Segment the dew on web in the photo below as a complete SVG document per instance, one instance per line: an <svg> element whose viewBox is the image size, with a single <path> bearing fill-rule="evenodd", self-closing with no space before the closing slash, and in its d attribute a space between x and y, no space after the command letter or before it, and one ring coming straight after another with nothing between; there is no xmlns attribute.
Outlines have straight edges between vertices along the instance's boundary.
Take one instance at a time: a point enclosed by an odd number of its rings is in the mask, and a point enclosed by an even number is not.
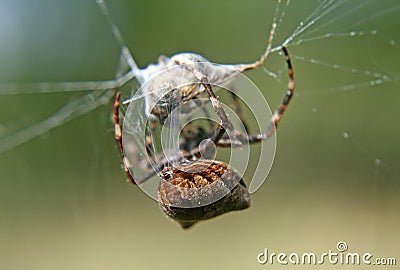
<svg viewBox="0 0 400 270"><path fill-rule="evenodd" d="M382 173L390 176L393 177L399 178L400 174L398 170L391 164L389 164L384 161L378 157L377 158L376 153L371 151L367 146L363 144L359 138L353 138L348 132L344 131L342 134L343 138L351 145L351 150L353 150L357 151L361 153L367 158L370 165L373 165L374 170L375 168L375 173L377 173L382 172Z"/></svg>

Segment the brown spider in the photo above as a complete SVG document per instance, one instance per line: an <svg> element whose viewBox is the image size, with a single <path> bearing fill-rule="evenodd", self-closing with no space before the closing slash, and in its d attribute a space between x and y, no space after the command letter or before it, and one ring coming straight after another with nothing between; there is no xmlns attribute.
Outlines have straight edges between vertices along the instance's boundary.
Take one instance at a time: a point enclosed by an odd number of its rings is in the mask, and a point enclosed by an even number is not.
<svg viewBox="0 0 400 270"><path fill-rule="evenodd" d="M167 215L181 224L183 228L188 228L197 222L215 217L227 212L244 209L250 207L250 196L245 184L237 171L221 161L199 159L201 152L199 147L193 147L191 140L195 139L195 144L205 138L211 137L211 141L217 146L224 147L232 147L239 146L245 143L257 143L268 139L273 134L293 95L294 89L294 81L292 65L287 48L282 46L288 68L289 77L288 90L281 104L273 114L269 128L266 132L250 136L248 140L243 140L241 134L235 133L234 142L226 136L226 129L235 131L224 110L221 106L207 77L211 77L212 83L220 85L231 78L232 74L226 69L217 70L204 58L195 54L179 54L170 58L163 57L159 60L159 64L150 66L143 72L143 77L137 80L146 81L146 70L150 70L154 74L154 68L160 70L175 66L179 66L193 75L191 80L196 82L175 88L172 93L163 93L150 91L159 86L150 84L146 98L146 114L151 118L150 133L154 131L157 123L163 124L168 116L167 113L180 103L190 100L200 100L199 95L205 91L208 95L214 110L221 120L214 134L210 136L210 133L199 129L190 139L187 135L180 144L180 149L185 160L177 160L178 167L171 166L170 161L160 160L156 169L140 179L135 179L130 171L131 166L125 154L122 139L122 131L119 114L121 94L118 89L116 94L113 111L115 130L115 137L123 162L126 174L130 182L134 184L144 182L156 173L161 179L158 191L158 200L161 208ZM189 203L200 200L205 197L209 198L214 196L219 199L210 204L198 207L194 204L190 207L175 207L183 202ZM242 71L255 68L263 63L265 59L265 53L260 60L251 64L231 66L237 71ZM240 120L244 121L237 98L234 97L234 107L239 113ZM147 134L146 144L152 144L151 137ZM201 62L205 62L205 65L197 65ZM169 106L168 111L164 106Z"/></svg>

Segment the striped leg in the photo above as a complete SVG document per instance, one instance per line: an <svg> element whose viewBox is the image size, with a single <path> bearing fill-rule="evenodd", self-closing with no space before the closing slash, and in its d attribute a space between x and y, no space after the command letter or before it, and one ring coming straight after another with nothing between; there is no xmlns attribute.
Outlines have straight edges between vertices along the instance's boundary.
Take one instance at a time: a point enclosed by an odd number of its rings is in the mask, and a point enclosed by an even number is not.
<svg viewBox="0 0 400 270"><path fill-rule="evenodd" d="M266 132L254 135L249 136L249 144L258 143L271 137L274 133L279 124L281 119L289 104L293 96L295 88L294 87L294 74L290 56L286 47L282 46L282 50L285 56L286 64L287 62L289 80L288 83L288 89L284 98L280 106L275 111L272 117L270 126ZM222 140L217 143L217 146L224 147L230 147L235 145L231 145L231 141L228 139Z"/></svg>
<svg viewBox="0 0 400 270"><path fill-rule="evenodd" d="M242 138L241 134L235 130L232 124L229 120L226 114L213 90L211 85L208 80L206 76L198 71L193 70L191 66L184 62L176 61L176 63L183 66L188 70L192 72L197 78L206 91L208 95L214 110L220 119L221 121L217 128L215 134L211 140L212 140L216 145L226 132L225 128L229 130L236 136Z"/></svg>
<svg viewBox="0 0 400 270"><path fill-rule="evenodd" d="M120 123L119 110L120 104L121 94L117 88L115 98L113 110L113 116L115 131L115 139L117 143L120 153L122 160L123 160L124 170L128 178L129 182L133 183L131 184L136 184L132 175L130 174L129 169L131 167L129 162L127 158L125 157L122 142L122 129Z"/></svg>

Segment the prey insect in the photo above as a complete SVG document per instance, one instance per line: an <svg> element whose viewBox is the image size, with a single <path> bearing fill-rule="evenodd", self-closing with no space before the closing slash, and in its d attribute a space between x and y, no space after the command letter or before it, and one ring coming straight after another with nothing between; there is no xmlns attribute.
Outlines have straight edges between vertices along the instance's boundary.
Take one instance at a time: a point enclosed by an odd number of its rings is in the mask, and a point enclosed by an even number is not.
<svg viewBox="0 0 400 270"><path fill-rule="evenodd" d="M262 57L259 61L245 65L219 66L211 63L200 55L194 54L179 54L170 58L162 57L157 65L151 65L143 71L154 70L158 73L171 68L175 68L174 76L168 76L172 81L157 80L158 84L151 83L145 86L143 91L146 95L146 112L151 122L151 128L149 132L152 132L157 124L164 124L170 112L179 104L192 100L200 100L201 93L206 93L220 121L214 132L203 132L199 129L193 138L184 137L180 144L181 157L172 165L170 160L159 160L157 168L141 179L135 179L128 159L125 155L122 137L122 131L119 114L121 94L117 91L115 100L114 109L115 138L118 145L128 179L135 184L141 184L156 172L161 179L158 192L158 199L161 209L170 217L178 221L184 228L188 228L199 221L209 219L227 212L244 209L250 207L250 197L245 184L239 173L223 162L218 161L201 159L201 151L199 147L193 147L188 141L194 139L197 143L209 136L209 140L216 146L225 147L233 147L240 146L245 143L253 144L266 140L273 134L293 95L294 89L294 83L293 70L289 54L286 47L282 47L288 67L289 78L288 89L282 103L273 114L269 128L266 132L252 135L246 141L237 133L233 132L236 143L233 143L231 138L226 137L226 130L235 131L233 127L213 90L213 85L221 85L233 79L233 74L228 71L240 72L258 67L266 60ZM205 197L209 199L214 196L219 197L210 204L199 207L176 207L184 201L191 201L195 195L199 198ZM163 92L163 85L172 85L172 90ZM151 136L147 135L146 140L147 144L152 144ZM200 192L196 193L199 188L203 188ZM185 77L181 79L183 73Z"/></svg>

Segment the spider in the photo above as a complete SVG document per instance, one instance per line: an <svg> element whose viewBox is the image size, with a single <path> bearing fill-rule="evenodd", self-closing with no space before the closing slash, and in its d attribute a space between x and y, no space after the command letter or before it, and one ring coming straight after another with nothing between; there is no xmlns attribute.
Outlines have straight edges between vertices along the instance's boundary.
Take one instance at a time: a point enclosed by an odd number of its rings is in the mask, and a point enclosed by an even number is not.
<svg viewBox="0 0 400 270"><path fill-rule="evenodd" d="M294 89L294 83L293 70L290 57L286 47L281 46L287 64L289 77L287 92L281 104L273 114L269 128L266 132L250 136L248 140L244 140L240 133L235 130L214 92L212 85L222 85L232 80L235 73L256 68L264 62L267 54L263 55L260 60L250 64L216 66L200 55L191 53L178 54L170 58L160 57L158 65L151 65L137 74L138 80L144 82L156 74L168 69L175 68L173 72L166 77L156 80L157 84L150 83L142 87L145 94L146 115L150 118L150 129L146 139L146 149L148 153L152 142L151 135L157 124L164 124L169 114L173 109L181 104L191 100L198 101L197 106L201 106L204 100L200 98L201 93L206 92L213 107L220 120L215 132L210 132L200 129L194 130L194 136L185 135L180 144L181 158L175 162L180 166L172 166L170 160L159 160L157 168L140 179L135 179L132 172L131 164L125 155L122 137L122 129L120 121L120 115L121 93L116 89L113 115L115 130L115 137L123 162L125 172L130 182L134 184L142 183L156 173L161 179L158 192L158 199L161 209L170 217L180 223L183 228L189 228L197 222L215 217L227 212L244 209L250 207L250 197L245 184L237 171L223 162L205 159L201 159L201 148L192 146L208 137L214 145L222 147L236 147L247 143L252 144L267 140L273 134L293 95ZM195 196L197 199L217 197L211 204L195 207L175 207L184 201L190 202ZM234 97L234 106L243 121L238 101ZM226 136L226 130L232 131L234 135L231 139ZM168 85L170 90L164 90L163 85ZM185 83L181 84L184 77Z"/></svg>

